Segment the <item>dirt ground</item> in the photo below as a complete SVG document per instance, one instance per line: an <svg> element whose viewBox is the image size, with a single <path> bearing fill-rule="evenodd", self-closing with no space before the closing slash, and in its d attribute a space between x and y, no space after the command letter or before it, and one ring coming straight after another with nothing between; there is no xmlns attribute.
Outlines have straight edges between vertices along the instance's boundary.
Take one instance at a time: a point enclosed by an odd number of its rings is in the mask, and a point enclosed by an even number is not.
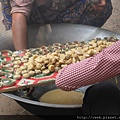
<svg viewBox="0 0 120 120"><path fill-rule="evenodd" d="M0 115L30 115L30 113L22 108L22 107L17 104L14 100L2 95L1 93L0 98ZM107 21L102 28L118 33L120 33L120 12L119 14L120 10L120 6L119 8L120 4L120 0L112 0L113 8L113 12L109 19ZM5 30L3 25L0 21L0 33L3 32L5 32ZM0 19L1 17L1 11L0 13ZM1 10L1 5L0 8Z"/></svg>
<svg viewBox="0 0 120 120"><path fill-rule="evenodd" d="M119 8L120 4L120 1L118 0L112 0L113 8L113 12L109 19L107 21L103 26L102 28L112 31L118 33L120 33L120 12L119 14L120 10L120 6Z"/></svg>

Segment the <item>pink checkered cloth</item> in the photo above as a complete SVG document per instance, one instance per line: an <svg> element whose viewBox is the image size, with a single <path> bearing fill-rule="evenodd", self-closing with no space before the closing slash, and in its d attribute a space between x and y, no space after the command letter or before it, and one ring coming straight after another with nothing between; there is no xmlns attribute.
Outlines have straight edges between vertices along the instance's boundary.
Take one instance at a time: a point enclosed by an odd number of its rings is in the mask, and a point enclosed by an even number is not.
<svg viewBox="0 0 120 120"><path fill-rule="evenodd" d="M56 77L55 83L57 87L63 90L68 91L74 90L80 87L97 83L98 82L106 80L115 76L119 74L120 72L120 41L118 41L112 45L109 47L108 47L101 52L94 56L77 63L71 64L61 70Z"/></svg>

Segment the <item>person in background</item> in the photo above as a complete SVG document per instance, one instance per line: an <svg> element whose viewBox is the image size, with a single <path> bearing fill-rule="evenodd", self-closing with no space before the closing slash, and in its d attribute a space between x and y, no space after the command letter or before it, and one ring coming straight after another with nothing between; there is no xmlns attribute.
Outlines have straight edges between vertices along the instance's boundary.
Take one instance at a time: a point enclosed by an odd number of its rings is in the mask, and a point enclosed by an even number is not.
<svg viewBox="0 0 120 120"><path fill-rule="evenodd" d="M34 24L41 24L60 23L71 23L82 24L100 27L105 23L112 13L112 5L111 0L99 0L99 2L95 4L91 3L89 0L1 0L2 5L2 9L3 17L2 21L4 24L6 28L6 30L12 29L13 42L16 50L19 50L29 48L28 44L28 40L27 25Z"/></svg>

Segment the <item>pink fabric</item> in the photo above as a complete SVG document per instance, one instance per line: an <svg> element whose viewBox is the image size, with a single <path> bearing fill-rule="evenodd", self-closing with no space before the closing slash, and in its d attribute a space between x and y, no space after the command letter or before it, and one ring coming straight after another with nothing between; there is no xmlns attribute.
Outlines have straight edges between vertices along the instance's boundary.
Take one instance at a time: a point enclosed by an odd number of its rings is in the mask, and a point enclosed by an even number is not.
<svg viewBox="0 0 120 120"><path fill-rule="evenodd" d="M27 17L29 17L32 7L34 0L12 0L10 1L11 5L12 8L11 13L16 13L17 12L22 13Z"/></svg>
<svg viewBox="0 0 120 120"><path fill-rule="evenodd" d="M39 6L45 3L47 0L10 0L11 6L12 8L11 13L15 13L18 12L23 13L26 17L30 17L28 16L30 15L33 3L36 2L36 5Z"/></svg>
<svg viewBox="0 0 120 120"><path fill-rule="evenodd" d="M98 82L106 80L115 76L119 74L120 72L120 41L117 41L116 43L105 49L101 52L98 54L94 56L84 60L80 62L69 65L61 70L56 77L56 79L55 83L57 87L63 90L67 91L74 90L82 86L84 86L97 83Z"/></svg>

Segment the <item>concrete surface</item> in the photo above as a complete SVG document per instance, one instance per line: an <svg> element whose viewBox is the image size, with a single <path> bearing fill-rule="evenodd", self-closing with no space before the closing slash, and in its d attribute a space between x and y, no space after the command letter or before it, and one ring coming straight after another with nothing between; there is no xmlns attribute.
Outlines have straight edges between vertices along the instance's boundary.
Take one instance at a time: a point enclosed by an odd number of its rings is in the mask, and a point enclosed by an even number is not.
<svg viewBox="0 0 120 120"><path fill-rule="evenodd" d="M120 6L119 8L120 4L120 1L118 0L111 0L113 5L113 12L109 19L107 21L103 26L102 28L112 31L118 33L120 33L120 12L119 14L120 10Z"/></svg>
<svg viewBox="0 0 120 120"><path fill-rule="evenodd" d="M14 100L2 95L1 93L0 96L0 115L17 115L15 116L22 115L33 115L30 113L24 109L14 101ZM118 0L112 0L113 6L113 14L111 16L107 21L102 28L118 33L120 33L120 14L119 16L120 12L119 14L120 10L120 6L119 8L120 4L120 1ZM0 21L0 33L5 31L4 26ZM1 17L1 5L0 7L0 19Z"/></svg>

